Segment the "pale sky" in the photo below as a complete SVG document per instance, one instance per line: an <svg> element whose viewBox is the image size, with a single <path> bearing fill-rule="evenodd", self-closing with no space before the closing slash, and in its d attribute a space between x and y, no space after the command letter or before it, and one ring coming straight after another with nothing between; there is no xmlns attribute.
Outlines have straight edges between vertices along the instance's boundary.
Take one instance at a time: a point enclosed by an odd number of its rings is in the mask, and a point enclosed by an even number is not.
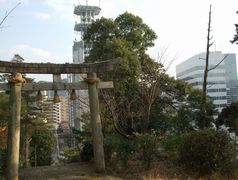
<svg viewBox="0 0 238 180"><path fill-rule="evenodd" d="M158 37L156 41L155 46L148 51L152 58L157 58L159 53L167 48L167 62L177 56L169 71L170 75L175 75L175 65L189 58L194 55L205 51L206 47L206 42L208 19L209 5L212 4L212 27L213 31L211 33L215 42L216 46L211 47L211 50L221 51L225 53L238 53L238 45L234 45L229 42L235 33L235 28L234 24L238 22L238 16L235 11L238 11L238 0L100 0L88 0L89 5L100 5L101 9L101 16L108 18L114 18L127 11L142 18L144 22L155 31ZM19 2L22 2L4 23L4 28L0 29L0 60L11 60L14 54L18 53L28 62L44 62L59 63L72 62L72 47L74 38L78 36L73 30L74 24L77 19L73 14L74 4L86 5L86 0L0 0L0 21L4 16L6 11L8 11Z"/></svg>

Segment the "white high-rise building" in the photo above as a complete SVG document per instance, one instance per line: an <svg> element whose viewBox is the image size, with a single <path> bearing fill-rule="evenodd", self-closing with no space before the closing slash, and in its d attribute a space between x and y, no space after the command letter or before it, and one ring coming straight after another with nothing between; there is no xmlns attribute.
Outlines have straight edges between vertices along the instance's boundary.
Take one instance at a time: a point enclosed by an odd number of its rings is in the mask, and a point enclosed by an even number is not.
<svg viewBox="0 0 238 180"><path fill-rule="evenodd" d="M41 104L42 112L44 115L46 119L46 122L51 128L56 129L57 129L59 124L61 121L61 114L60 110L61 104L59 103L54 103L53 100L53 96L49 96L50 92L46 91L43 91L43 100Z"/></svg>
<svg viewBox="0 0 238 180"><path fill-rule="evenodd" d="M236 54L225 54L215 51L217 52L210 52L209 57L209 70L217 65L219 65L215 69L208 71L207 88L207 95L211 97L219 112L226 106L232 102L238 101L238 84L237 75L236 58ZM194 87L197 88L202 89L203 83L205 65L205 61L206 53L201 53L192 57L181 63L176 66L176 75L177 79L183 79Z"/></svg>
<svg viewBox="0 0 238 180"><path fill-rule="evenodd" d="M85 61L85 57L88 55L89 51L92 47L92 43L87 43L83 41L83 36L86 30L91 24L94 20L97 15L99 15L101 9L97 6L89 6L87 1L86 0L86 5L79 5L75 6L74 10L74 14L77 16L78 20L75 24L74 29L78 33L78 37L74 40L73 49L73 63L78 64L84 63ZM74 101L70 103L70 117L71 127L73 127L76 129L80 129L80 120L83 113L89 111L89 106L88 91L86 90L77 90L76 92L79 96L79 100ZM85 74L75 74L77 75L73 75L69 76L69 82L78 82L83 80L86 76Z"/></svg>

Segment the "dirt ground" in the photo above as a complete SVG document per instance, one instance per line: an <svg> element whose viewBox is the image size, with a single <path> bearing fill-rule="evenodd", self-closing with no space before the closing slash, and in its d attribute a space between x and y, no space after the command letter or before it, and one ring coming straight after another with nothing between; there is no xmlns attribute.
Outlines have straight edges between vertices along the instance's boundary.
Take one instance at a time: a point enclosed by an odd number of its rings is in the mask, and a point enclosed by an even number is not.
<svg viewBox="0 0 238 180"><path fill-rule="evenodd" d="M70 179L79 180L108 180L119 180L123 179L116 176L111 173L106 173L102 175L94 172L93 164L91 163L72 163L70 164L63 165L51 166L35 167L24 169L20 169L20 174L19 179L22 180L72 180Z"/></svg>
<svg viewBox="0 0 238 180"><path fill-rule="evenodd" d="M153 164L153 168L146 170L143 165L140 167L137 163L133 161L127 167L119 166L115 163L109 165L107 170L105 174L101 174L95 173L93 163L87 163L83 162L60 165L35 167L20 169L19 180L179 180L183 179L192 180L196 179L203 180L211 179L212 180L234 180L238 178L233 178L229 176L225 177L218 174L213 174L210 176L200 177L197 173L191 172L187 172L183 167L179 167L170 162L158 162L155 164ZM0 177L0 180L5 179ZM116 165L116 169L111 167L115 167ZM113 169L108 168L110 167Z"/></svg>

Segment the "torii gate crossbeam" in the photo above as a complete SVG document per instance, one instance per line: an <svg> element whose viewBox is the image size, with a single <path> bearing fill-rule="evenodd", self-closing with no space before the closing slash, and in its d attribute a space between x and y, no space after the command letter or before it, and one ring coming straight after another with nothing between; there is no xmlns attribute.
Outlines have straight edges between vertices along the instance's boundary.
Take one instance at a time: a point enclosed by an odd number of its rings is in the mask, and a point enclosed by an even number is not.
<svg viewBox="0 0 238 180"><path fill-rule="evenodd" d="M120 59L121 58L117 58L109 60L93 63L75 64L71 64L67 63L63 64L43 63L21 63L2 61L0 59L0 73L17 73L15 72L21 73L42 74L77 74L98 73L104 73L110 71L112 71L115 65L119 63Z"/></svg>

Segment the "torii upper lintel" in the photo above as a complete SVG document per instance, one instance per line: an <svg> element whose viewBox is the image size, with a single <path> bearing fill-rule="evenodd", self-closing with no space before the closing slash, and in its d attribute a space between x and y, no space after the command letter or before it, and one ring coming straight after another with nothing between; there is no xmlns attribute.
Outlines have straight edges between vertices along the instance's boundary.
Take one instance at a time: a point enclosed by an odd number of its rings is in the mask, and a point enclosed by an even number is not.
<svg viewBox="0 0 238 180"><path fill-rule="evenodd" d="M20 63L4 61L0 60L0 73L12 73L16 72L20 73L37 74L85 74L94 72L96 73L100 73L112 71L115 64L119 64L120 58L114 58L116 59L112 59L104 61L94 63L74 64L67 63L63 64L43 63Z"/></svg>

